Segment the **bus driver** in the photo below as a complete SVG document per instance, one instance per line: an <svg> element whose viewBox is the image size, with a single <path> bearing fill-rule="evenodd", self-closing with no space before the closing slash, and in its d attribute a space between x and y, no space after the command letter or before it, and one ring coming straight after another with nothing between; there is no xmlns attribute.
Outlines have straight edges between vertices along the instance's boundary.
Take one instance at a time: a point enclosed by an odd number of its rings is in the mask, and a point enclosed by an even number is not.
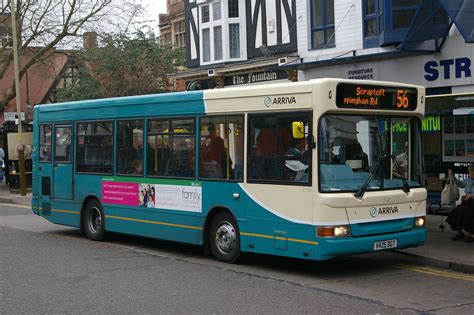
<svg viewBox="0 0 474 315"><path fill-rule="evenodd" d="M308 182L308 173L307 173L309 165L305 164L300 160L286 160L284 165L294 173L293 180L299 182ZM293 139L293 145L287 152L286 156L302 157L306 157L308 154L308 148L306 138L300 139Z"/></svg>

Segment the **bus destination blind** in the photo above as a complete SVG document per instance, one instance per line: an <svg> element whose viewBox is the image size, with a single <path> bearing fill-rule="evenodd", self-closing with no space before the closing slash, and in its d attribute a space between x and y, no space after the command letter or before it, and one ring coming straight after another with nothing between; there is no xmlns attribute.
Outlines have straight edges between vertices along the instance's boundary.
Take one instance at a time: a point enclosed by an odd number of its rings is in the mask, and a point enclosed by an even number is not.
<svg viewBox="0 0 474 315"><path fill-rule="evenodd" d="M399 110L402 111L412 111L416 109L417 99L417 91L415 88L401 87L396 87L369 85L349 83L341 83L337 85L336 96L336 105L340 108L365 109Z"/></svg>

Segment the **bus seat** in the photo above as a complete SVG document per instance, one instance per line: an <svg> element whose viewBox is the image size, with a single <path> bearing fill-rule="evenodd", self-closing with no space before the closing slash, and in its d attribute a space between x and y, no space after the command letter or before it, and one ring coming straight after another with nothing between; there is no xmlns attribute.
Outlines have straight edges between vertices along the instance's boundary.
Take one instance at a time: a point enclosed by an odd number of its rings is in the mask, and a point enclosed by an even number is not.
<svg viewBox="0 0 474 315"><path fill-rule="evenodd" d="M219 164L215 161L212 161L208 162L202 162L202 172L203 177L208 178L224 178L222 173L222 169Z"/></svg>

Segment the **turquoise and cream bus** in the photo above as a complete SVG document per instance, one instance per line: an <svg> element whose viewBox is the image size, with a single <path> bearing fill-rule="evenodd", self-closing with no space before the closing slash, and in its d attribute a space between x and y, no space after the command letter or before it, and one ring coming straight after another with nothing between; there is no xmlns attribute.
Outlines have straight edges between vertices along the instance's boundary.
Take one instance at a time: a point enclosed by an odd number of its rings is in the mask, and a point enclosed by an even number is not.
<svg viewBox="0 0 474 315"><path fill-rule="evenodd" d="M39 105L34 108L33 211L53 223L77 227L91 240L101 240L108 231L200 245L222 261L235 262L243 251L317 260L338 256L417 246L425 242L425 190L422 177L421 122L424 111L424 89L417 86L384 82L323 79L306 82L151 95Z"/></svg>

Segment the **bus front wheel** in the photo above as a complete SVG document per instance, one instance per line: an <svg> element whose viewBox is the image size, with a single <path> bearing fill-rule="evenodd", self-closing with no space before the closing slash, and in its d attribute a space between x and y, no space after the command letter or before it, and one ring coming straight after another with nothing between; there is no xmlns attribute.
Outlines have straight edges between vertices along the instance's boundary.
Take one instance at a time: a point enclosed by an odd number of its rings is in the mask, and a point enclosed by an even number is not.
<svg viewBox="0 0 474 315"><path fill-rule="evenodd" d="M237 223L234 217L230 214L226 212L222 212L217 214L212 221L211 226L209 239L211 252L217 259L224 262L233 263L240 257L240 237Z"/></svg>
<svg viewBox="0 0 474 315"><path fill-rule="evenodd" d="M92 200L88 202L84 211L83 220L83 225L84 231L86 236L91 240L97 241L102 240L105 232L104 219L104 215L101 204L96 200Z"/></svg>

